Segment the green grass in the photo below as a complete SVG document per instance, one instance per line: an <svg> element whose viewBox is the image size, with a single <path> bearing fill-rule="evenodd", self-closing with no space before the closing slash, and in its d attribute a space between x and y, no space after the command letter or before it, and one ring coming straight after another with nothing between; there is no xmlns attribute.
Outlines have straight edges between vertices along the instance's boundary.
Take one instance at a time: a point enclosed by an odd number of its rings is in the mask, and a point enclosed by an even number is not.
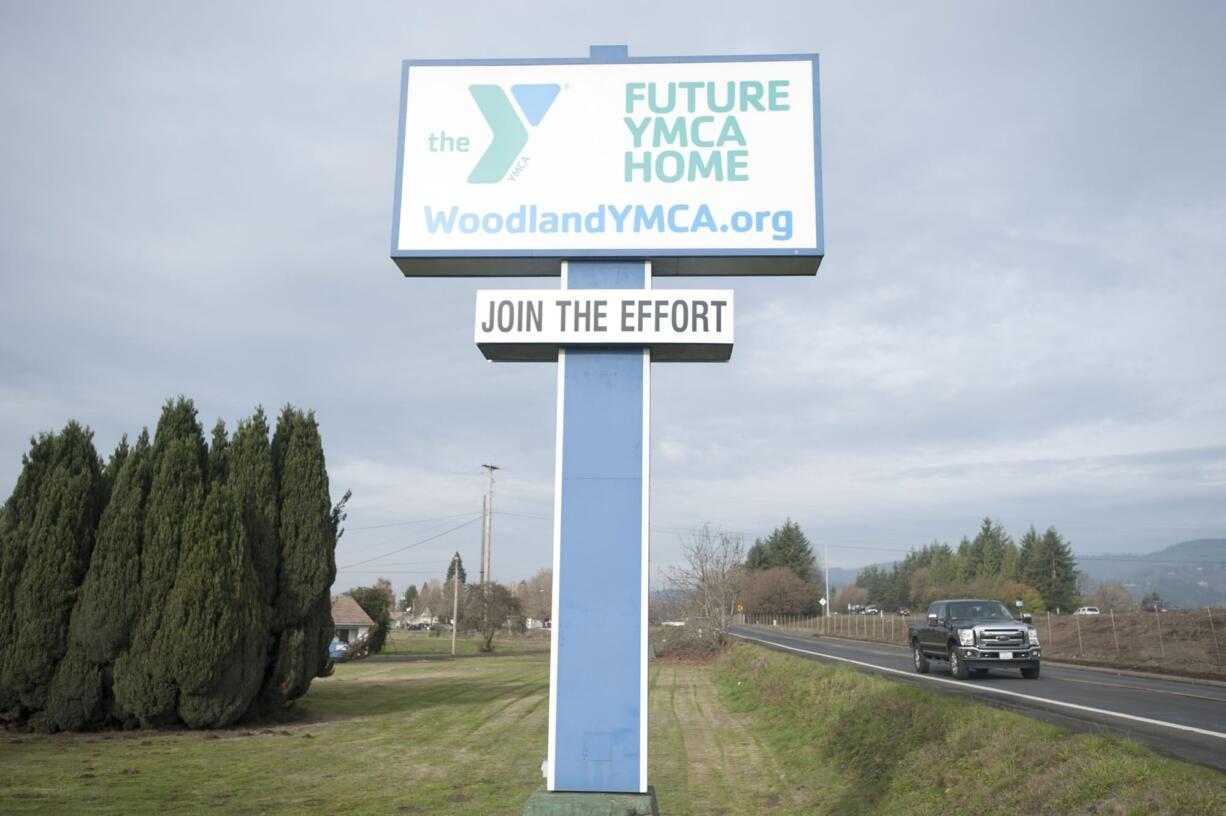
<svg viewBox="0 0 1226 816"><path fill-rule="evenodd" d="M1172 814L1226 814L1226 777L1209 770L1160 757L1138 743L1109 737L1078 735L1022 716L837 667L828 666L739 644L719 659L712 672L728 709L751 720L753 733L781 765L787 778L803 786L810 813L1068 814L1073 813ZM807 784L815 772L821 776L821 784Z"/></svg>
<svg viewBox="0 0 1226 816"><path fill-rule="evenodd" d="M548 651L538 643L496 643L500 650L492 656L476 656L476 641L461 641L461 657L449 658L450 638L397 636L389 654L338 666L333 677L316 680L288 723L208 732L140 732L55 736L9 735L0 738L0 813L145 814L198 811L243 814L336 813L375 814L432 813L481 814L517 812L540 781L539 765L545 750Z"/></svg>

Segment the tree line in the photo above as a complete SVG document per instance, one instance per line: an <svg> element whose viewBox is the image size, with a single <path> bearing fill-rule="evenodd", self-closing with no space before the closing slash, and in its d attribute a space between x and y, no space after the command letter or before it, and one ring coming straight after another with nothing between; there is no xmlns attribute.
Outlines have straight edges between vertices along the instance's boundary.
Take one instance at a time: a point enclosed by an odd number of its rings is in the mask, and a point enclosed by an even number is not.
<svg viewBox="0 0 1226 816"><path fill-rule="evenodd" d="M0 721L44 731L180 725L210 729L284 708L306 692L313 678L330 672L327 650L334 631L329 594L336 570L334 555L348 494L333 507L320 435L313 414L285 406L271 432L262 408L239 423L231 436L220 419L207 442L192 401L182 397L165 403L152 438L146 428L130 446L126 435L105 464L94 449L92 431L73 421L62 430L33 438L14 490L0 513Z"/></svg>
<svg viewBox="0 0 1226 816"><path fill-rule="evenodd" d="M903 607L926 608L933 600L952 597L981 597L997 599L1010 604L1021 599L1027 612L1071 611L1079 602L1076 561L1068 543L1053 526L1040 534L1032 525L1016 544L999 522L985 518L973 540L963 537L956 550L945 543L932 542L888 567L870 566L859 574L854 585L864 590L863 597L887 610Z"/></svg>
<svg viewBox="0 0 1226 816"><path fill-rule="evenodd" d="M798 524L790 519L744 551L740 537L704 525L682 542L683 564L669 570L670 591L653 598L656 619L692 614L713 621L721 631L735 613L809 615L845 610L848 605L874 602L884 609L911 607L924 608L935 599L953 597L983 597L1012 603L1020 598L1028 611L1071 610L1079 602L1076 563L1068 543L1053 526L1041 534L1032 526L1016 544L999 523L986 517L974 539L963 538L956 550L945 543L934 542L910 553L889 567L871 566L862 570L855 583L840 590L825 609L819 604L824 592L821 568L810 542Z"/></svg>

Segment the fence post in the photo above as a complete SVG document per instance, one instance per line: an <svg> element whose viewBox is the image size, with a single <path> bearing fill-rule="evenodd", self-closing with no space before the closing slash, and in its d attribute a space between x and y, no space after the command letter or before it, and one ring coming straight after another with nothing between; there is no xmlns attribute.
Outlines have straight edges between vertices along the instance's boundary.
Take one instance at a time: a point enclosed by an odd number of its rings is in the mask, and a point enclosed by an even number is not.
<svg viewBox="0 0 1226 816"><path fill-rule="evenodd" d="M1221 665L1221 655L1220 646L1217 641L1211 608L1206 608L1210 624L1211 636L1214 643L1217 662Z"/></svg>
<svg viewBox="0 0 1226 816"><path fill-rule="evenodd" d="M1054 651L1054 637L1052 628L1051 615L1050 611L1046 613L1047 617L1048 627L1049 628L1048 637L1048 641L1049 647Z"/></svg>
<svg viewBox="0 0 1226 816"><path fill-rule="evenodd" d="M1078 640L1078 656L1084 656L1084 650L1080 626L1080 615L1074 614Z"/></svg>
<svg viewBox="0 0 1226 816"><path fill-rule="evenodd" d="M1111 617L1111 621L1113 637L1117 659L1118 661L1120 654L1118 639L1115 622L1113 608L1109 612Z"/></svg>
<svg viewBox="0 0 1226 816"><path fill-rule="evenodd" d="M1160 617L1161 613L1159 604L1155 604L1155 610L1154 614L1158 631L1158 635L1160 647L1160 654L1162 659L1165 659L1165 654L1160 621Z"/></svg>

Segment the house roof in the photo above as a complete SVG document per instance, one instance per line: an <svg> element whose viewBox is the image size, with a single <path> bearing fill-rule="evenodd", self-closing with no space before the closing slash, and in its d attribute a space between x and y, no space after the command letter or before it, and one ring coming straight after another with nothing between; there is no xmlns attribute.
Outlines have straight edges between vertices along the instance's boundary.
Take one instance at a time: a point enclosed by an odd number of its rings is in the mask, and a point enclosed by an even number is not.
<svg viewBox="0 0 1226 816"><path fill-rule="evenodd" d="M350 595L331 596L331 611L334 625L375 626L374 622Z"/></svg>

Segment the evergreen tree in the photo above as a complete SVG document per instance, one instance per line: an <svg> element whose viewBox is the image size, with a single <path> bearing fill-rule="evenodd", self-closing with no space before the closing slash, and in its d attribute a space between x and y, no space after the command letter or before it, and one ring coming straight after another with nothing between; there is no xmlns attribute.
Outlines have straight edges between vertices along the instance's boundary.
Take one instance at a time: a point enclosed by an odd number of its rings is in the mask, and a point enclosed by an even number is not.
<svg viewBox="0 0 1226 816"><path fill-rule="evenodd" d="M119 444L103 469L102 476L105 501L109 501L120 471L130 452L126 434L124 433Z"/></svg>
<svg viewBox="0 0 1226 816"><path fill-rule="evenodd" d="M1004 551L1000 562L999 575L1002 579L1009 581L1020 581L1019 563L1020 553L1018 546L1010 539L1006 542Z"/></svg>
<svg viewBox="0 0 1226 816"><path fill-rule="evenodd" d="M405 591L401 607L401 612L408 612L412 610L418 596L418 591L416 585L410 584Z"/></svg>
<svg viewBox="0 0 1226 816"><path fill-rule="evenodd" d="M749 549L746 555L746 567L751 570L764 570L772 567L765 543L760 539L755 539L754 543Z"/></svg>
<svg viewBox="0 0 1226 816"><path fill-rule="evenodd" d="M47 699L46 728L73 731L102 724L108 719L117 716L110 687L110 677L114 661L128 648L131 630L138 613L140 593L140 564L145 504L151 483L150 456L148 431L143 431L129 454L125 441L111 461L121 460L108 503L100 521L95 549L70 622L68 652L58 667Z"/></svg>
<svg viewBox="0 0 1226 816"><path fill-rule="evenodd" d="M268 424L262 408L258 408L250 420L240 421L231 440L229 450L229 481L243 519L243 531L260 585L260 596L267 606L265 627L270 626L277 585L278 540L277 517L277 483L274 471Z"/></svg>
<svg viewBox="0 0 1226 816"><path fill-rule="evenodd" d="M450 584L455 576L457 568L459 572L459 583L466 586L466 571L463 566L462 559L458 551L453 555L453 559L449 563L445 580L447 584Z"/></svg>
<svg viewBox="0 0 1226 816"><path fill-rule="evenodd" d="M212 485L221 483L226 481L229 468L229 442L224 421L218 418L212 432L212 438L208 453L208 484L211 490Z"/></svg>
<svg viewBox="0 0 1226 816"><path fill-rule="evenodd" d="M816 561L808 541L798 524L788 518L782 526L777 528L763 541L756 541L750 551L754 564L762 564L753 568L764 568L783 567L789 569L803 581L812 582L817 571ZM747 556L747 564L751 561Z"/></svg>
<svg viewBox="0 0 1226 816"><path fill-rule="evenodd" d="M1036 586L1031 582L1034 577L1034 565L1038 555L1038 532L1032 523L1029 530L1027 529L1026 534L1021 536L1021 545L1018 549L1018 580Z"/></svg>
<svg viewBox="0 0 1226 816"><path fill-rule="evenodd" d="M969 549L971 561L967 566L967 580L997 577L1000 573L1001 566L1007 546L1013 542L1000 524L985 516L978 532Z"/></svg>
<svg viewBox="0 0 1226 816"><path fill-rule="evenodd" d="M93 550L98 521L105 498L102 465L92 443L92 432L71 421L59 435L52 437L52 457L47 478L41 486L21 574L12 594L12 638L4 649L3 673L5 690L15 696L16 708L5 712L21 720L43 710L57 665L67 651L69 621L78 588L83 580Z"/></svg>
<svg viewBox="0 0 1226 816"><path fill-rule="evenodd" d="M973 545L970 539L964 536L960 541L956 556L958 571L958 581L969 582L978 574L980 565L980 553Z"/></svg>
<svg viewBox="0 0 1226 816"><path fill-rule="evenodd" d="M266 637L264 602L244 534L242 515L227 483L214 481L201 511L193 515L179 561L179 567L153 651L166 660L166 667L178 690L178 718L191 727L220 727L233 723L248 710L263 680ZM220 478L224 470L210 472Z"/></svg>
<svg viewBox="0 0 1226 816"><path fill-rule="evenodd" d="M1040 591L1045 605L1048 609L1058 609L1066 611L1076 607L1078 596L1076 588L1076 561L1071 552L1071 548L1054 527L1049 527L1040 540L1040 555L1032 571L1035 575L1042 575L1042 583L1029 583Z"/></svg>
<svg viewBox="0 0 1226 816"><path fill-rule="evenodd" d="M279 417L272 444L273 463L279 486L279 567L273 626L276 639L270 667L260 695L265 709L281 707L305 693L313 677L325 674L329 669L327 648L334 631L329 590L335 577L335 549L346 496L336 508L332 508L323 450L314 416L286 406Z"/></svg>
<svg viewBox="0 0 1226 816"><path fill-rule="evenodd" d="M55 465L56 437L52 434L43 434L31 440L31 450L22 457L22 469L13 492L0 512L0 643L5 645L4 653L0 655L0 721L14 721L21 717L18 695L9 673L8 660L9 645L15 641L17 634L15 627L17 622L15 596L25 564L36 519L39 500Z"/></svg>
<svg viewBox="0 0 1226 816"><path fill-rule="evenodd" d="M209 454L191 400L180 398L164 406L157 428L151 453L152 481L146 508L141 567L140 611L132 631L131 649L115 662L114 691L118 705L143 725L154 726L173 723L177 709L177 690L170 669L166 639L154 640L163 624L164 611L178 572L180 555L190 534L189 524L202 510Z"/></svg>

